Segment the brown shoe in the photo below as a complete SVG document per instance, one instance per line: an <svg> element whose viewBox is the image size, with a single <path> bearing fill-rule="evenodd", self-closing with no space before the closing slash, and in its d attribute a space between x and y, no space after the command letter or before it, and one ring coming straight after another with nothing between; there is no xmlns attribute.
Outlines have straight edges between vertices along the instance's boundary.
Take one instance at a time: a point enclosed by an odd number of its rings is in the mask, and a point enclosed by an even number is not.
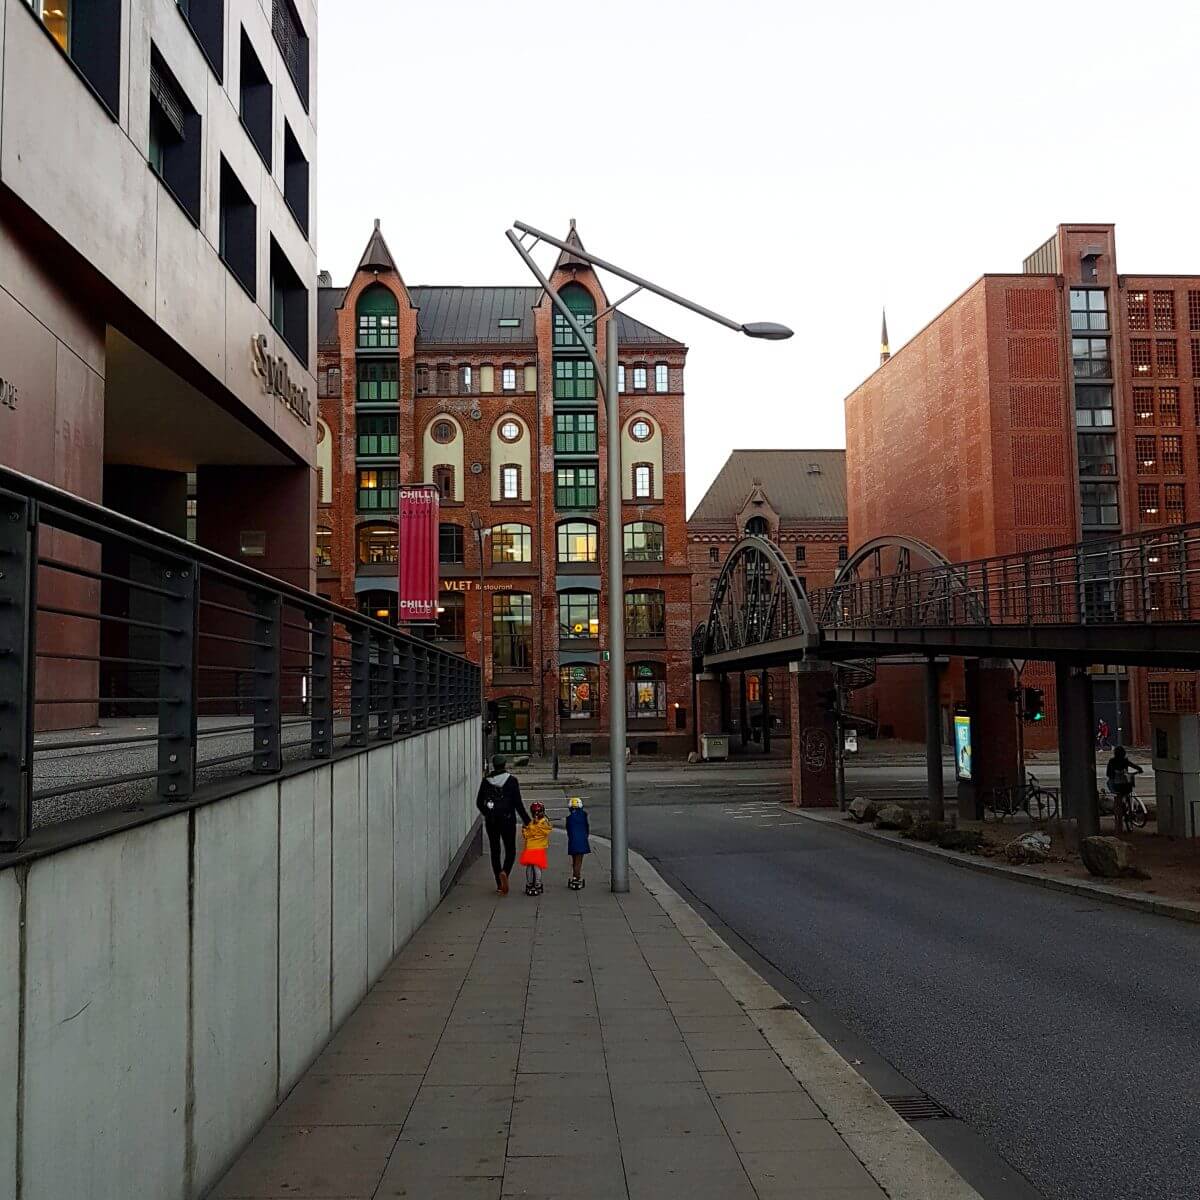
<svg viewBox="0 0 1200 1200"><path fill-rule="evenodd" d="M507 895L509 892L509 878L506 872L500 871L498 878L499 884L498 891L500 895Z"/></svg>

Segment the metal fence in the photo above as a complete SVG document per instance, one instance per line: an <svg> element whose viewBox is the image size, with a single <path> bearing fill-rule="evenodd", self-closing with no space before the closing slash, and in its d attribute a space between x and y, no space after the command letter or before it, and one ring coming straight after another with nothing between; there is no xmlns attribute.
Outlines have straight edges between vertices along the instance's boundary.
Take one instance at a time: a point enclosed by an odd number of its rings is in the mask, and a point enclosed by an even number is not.
<svg viewBox="0 0 1200 1200"><path fill-rule="evenodd" d="M898 628L999 625L1103 625L1195 622L1200 619L1200 524L1188 524L1139 533L1091 539L1077 544L876 578L859 578L810 594L825 627Z"/></svg>
<svg viewBox="0 0 1200 1200"><path fill-rule="evenodd" d="M193 798L201 790L279 775L295 763L318 762L480 714L479 667L422 639L15 472L0 467L0 849L15 849L38 827L102 810Z"/></svg>

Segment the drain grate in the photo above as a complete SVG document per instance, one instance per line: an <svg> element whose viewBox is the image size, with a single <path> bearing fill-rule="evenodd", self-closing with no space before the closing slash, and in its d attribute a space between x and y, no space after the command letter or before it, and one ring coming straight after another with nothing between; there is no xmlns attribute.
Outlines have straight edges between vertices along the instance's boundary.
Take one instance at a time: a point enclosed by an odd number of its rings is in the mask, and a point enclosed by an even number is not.
<svg viewBox="0 0 1200 1200"><path fill-rule="evenodd" d="M928 1095L910 1095L908 1096L884 1096L885 1101L902 1117L907 1121L953 1119L953 1114Z"/></svg>

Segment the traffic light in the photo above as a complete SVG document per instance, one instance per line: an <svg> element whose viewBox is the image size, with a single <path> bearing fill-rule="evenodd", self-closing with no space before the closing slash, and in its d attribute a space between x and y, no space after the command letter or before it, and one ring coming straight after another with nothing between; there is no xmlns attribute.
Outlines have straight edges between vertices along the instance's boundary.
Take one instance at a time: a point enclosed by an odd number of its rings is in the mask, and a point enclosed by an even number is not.
<svg viewBox="0 0 1200 1200"><path fill-rule="evenodd" d="M1045 701L1042 689L1033 687L1025 687L1023 691L1022 704L1022 719L1028 722L1039 723L1045 719Z"/></svg>

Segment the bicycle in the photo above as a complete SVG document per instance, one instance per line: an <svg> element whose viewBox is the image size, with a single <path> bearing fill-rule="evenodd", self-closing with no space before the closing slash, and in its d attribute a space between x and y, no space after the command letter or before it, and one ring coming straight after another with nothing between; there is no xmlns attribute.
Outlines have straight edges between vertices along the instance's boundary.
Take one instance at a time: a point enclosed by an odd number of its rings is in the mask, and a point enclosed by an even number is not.
<svg viewBox="0 0 1200 1200"><path fill-rule="evenodd" d="M1023 810L1034 822L1044 822L1059 816L1059 799L1057 791L1042 787L1032 773L1028 773L1025 784L1012 787L1001 784L994 788L991 801L984 806L1000 821Z"/></svg>
<svg viewBox="0 0 1200 1200"><path fill-rule="evenodd" d="M1106 783L1106 790L1112 798L1115 831L1122 832L1122 824L1128 827L1144 828L1149 820L1149 811L1145 803L1132 788L1127 792L1118 792Z"/></svg>

